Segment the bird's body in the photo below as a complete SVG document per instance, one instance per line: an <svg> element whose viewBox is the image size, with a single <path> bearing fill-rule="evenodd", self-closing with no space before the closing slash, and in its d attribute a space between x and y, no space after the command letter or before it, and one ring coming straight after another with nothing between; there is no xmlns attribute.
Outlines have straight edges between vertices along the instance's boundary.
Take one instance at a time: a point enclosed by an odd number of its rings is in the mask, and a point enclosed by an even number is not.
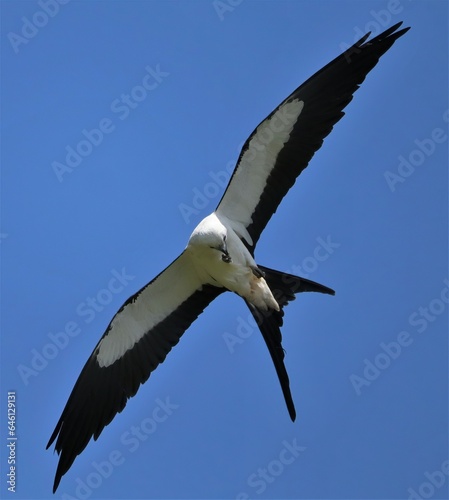
<svg viewBox="0 0 449 500"><path fill-rule="evenodd" d="M399 30L400 22L369 41L368 34L302 84L256 127L245 143L230 181L215 211L200 222L193 232L184 251L162 272L125 302L113 318L82 370L47 446L56 441L55 449L60 455L53 491L57 489L61 479L92 438L97 439L106 425L126 406L127 401L165 358L184 333L210 303L222 293L229 291L242 297L255 319L267 346L276 370L290 417L295 421L296 414L284 361L281 330L285 306L299 293L311 291L334 295L333 290L312 281L270 269L256 263L254 255L258 239L281 201L343 114L343 110L352 99L354 93L378 60L408 28Z"/></svg>
<svg viewBox="0 0 449 500"><path fill-rule="evenodd" d="M265 311L272 309L279 311L279 306L266 282L253 257L244 244L241 238L234 230L228 220L214 212L202 220L192 233L185 251L198 275L200 282L224 288L239 295L258 308Z"/></svg>

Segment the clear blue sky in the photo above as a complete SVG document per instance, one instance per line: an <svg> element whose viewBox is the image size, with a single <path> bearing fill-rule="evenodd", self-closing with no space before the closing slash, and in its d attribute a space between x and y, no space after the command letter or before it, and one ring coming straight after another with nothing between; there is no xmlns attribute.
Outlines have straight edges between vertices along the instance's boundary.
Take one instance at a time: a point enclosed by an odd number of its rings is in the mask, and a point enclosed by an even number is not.
<svg viewBox="0 0 449 500"><path fill-rule="evenodd" d="M247 323L248 311L238 296L221 296L193 325L167 359L96 442L91 442L63 479L55 498L278 498L385 498L447 498L447 340L448 282L447 213L448 5L446 1L249 1L71 1L57 7L53 1L2 1L2 214L0 230L2 263L1 372L1 498L49 499L58 457L44 448L83 365L120 304L171 262L183 249L194 226L218 204L228 171L249 133L289 93L361 35L402 21L413 29L398 41L369 75L346 112L270 222L255 253L260 264L303 275L336 289L336 296L304 294L287 307L283 332L286 363L299 418L290 422L276 375L260 333ZM7 491L7 391L15 391L17 411L17 480L15 496ZM156 423L153 411L167 417ZM70 147L83 153L77 159Z"/></svg>

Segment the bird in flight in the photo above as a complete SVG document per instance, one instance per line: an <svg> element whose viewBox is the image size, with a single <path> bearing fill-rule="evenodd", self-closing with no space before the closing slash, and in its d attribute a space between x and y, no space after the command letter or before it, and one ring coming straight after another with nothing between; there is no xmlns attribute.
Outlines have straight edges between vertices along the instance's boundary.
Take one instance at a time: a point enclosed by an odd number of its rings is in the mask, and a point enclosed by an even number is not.
<svg viewBox="0 0 449 500"><path fill-rule="evenodd" d="M160 274L126 301L112 319L81 372L47 446L56 440L55 449L59 456L53 491L57 489L61 479L92 438L97 439L106 425L110 423L167 355L183 334L211 302L224 292L231 291L242 297L256 320L273 361L291 419L295 420L296 414L284 361L281 331L285 306L300 292L319 292L334 295L333 290L315 282L256 264L254 253L259 237L282 200L337 122L342 118L344 109L352 99L354 93L381 57L409 28L399 29L402 23L398 23L369 41L370 32L303 83L257 126L244 144L228 186L215 211L200 222L191 235L183 252Z"/></svg>

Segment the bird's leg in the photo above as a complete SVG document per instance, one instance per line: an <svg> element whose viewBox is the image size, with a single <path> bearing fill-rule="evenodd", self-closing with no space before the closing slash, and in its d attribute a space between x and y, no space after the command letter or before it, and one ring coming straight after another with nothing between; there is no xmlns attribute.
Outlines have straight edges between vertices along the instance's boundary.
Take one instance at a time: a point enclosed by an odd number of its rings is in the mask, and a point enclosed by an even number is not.
<svg viewBox="0 0 449 500"><path fill-rule="evenodd" d="M258 278L263 278L265 277L265 273L262 271L256 266L255 267L251 267L251 269L254 275Z"/></svg>

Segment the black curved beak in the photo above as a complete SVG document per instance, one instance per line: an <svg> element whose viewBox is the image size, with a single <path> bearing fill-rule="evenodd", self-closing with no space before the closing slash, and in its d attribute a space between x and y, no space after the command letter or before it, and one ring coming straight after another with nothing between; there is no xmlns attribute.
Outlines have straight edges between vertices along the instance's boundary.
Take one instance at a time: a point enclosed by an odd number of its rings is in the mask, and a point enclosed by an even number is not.
<svg viewBox="0 0 449 500"><path fill-rule="evenodd" d="M228 252L226 243L224 241L223 243L219 248L219 249L222 253L222 260L227 263L230 263L232 260Z"/></svg>

